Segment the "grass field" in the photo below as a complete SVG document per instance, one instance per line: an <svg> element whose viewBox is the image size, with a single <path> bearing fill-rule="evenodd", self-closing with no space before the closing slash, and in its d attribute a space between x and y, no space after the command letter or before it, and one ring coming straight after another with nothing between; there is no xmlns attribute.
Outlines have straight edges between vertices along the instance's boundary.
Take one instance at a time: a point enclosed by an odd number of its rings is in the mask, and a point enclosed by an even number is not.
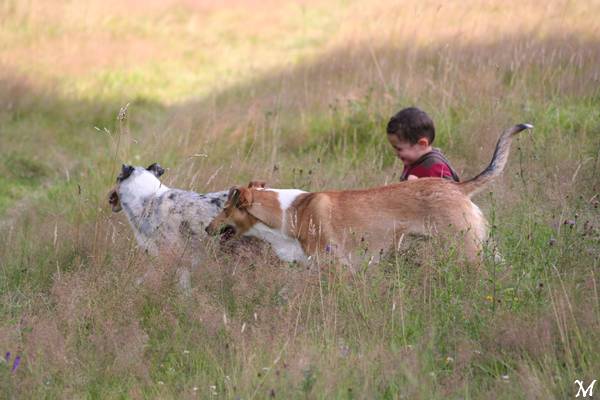
<svg viewBox="0 0 600 400"><path fill-rule="evenodd" d="M0 398L18 398L158 398L523 399L576 398L576 380L600 380L600 21L600 4L595 1L402 1L294 1L90 0L85 2L28 0L0 2L0 350L12 358L0 364ZM167 168L166 185L205 193L262 178L272 186L311 190L368 187L397 181L402 168L385 139L385 125L392 114L410 104L425 109L436 121L436 146L442 147L464 179L475 175L488 164L499 132L515 123L532 122L536 128L514 142L505 175L475 199L490 221L492 235L506 262L487 261L482 269L460 267L455 254L440 251L433 241L353 274L335 263L308 269L273 261L269 254L239 263L208 244L208 261L193 272L191 295L182 294L175 279L176 260L150 259L136 249L134 237L123 215L111 213L106 197L122 163L148 165L156 161ZM16 355L21 363L11 372Z"/></svg>

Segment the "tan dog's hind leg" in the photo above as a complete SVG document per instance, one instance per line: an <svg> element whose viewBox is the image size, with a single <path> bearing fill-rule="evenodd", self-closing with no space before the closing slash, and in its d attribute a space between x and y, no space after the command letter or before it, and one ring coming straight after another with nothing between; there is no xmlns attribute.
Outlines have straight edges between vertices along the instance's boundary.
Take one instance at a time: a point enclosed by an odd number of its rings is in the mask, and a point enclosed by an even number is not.
<svg viewBox="0 0 600 400"><path fill-rule="evenodd" d="M464 233L464 241L462 249L465 258L467 262L473 265L478 265L482 263L483 257L483 252L482 241L476 233L475 233L473 227Z"/></svg>
<svg viewBox="0 0 600 400"><path fill-rule="evenodd" d="M481 264L484 256L483 252L483 248L487 235L487 222L478 207L472 203L470 209L464 214L462 222L461 231L463 235L463 245L462 247L463 255L467 262L475 266Z"/></svg>
<svg viewBox="0 0 600 400"><path fill-rule="evenodd" d="M474 265L480 265L483 259L483 245L487 236L487 223L478 207L468 199L443 205L452 212L432 216L432 220L426 223L427 229L431 235L440 239L440 244L444 247L448 246L448 249L456 248L458 257L464 260L469 264Z"/></svg>

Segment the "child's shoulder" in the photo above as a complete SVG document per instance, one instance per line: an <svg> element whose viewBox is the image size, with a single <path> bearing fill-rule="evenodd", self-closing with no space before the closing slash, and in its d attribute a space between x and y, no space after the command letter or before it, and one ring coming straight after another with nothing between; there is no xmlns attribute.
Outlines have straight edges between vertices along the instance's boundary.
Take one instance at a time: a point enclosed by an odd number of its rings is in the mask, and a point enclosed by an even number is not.
<svg viewBox="0 0 600 400"><path fill-rule="evenodd" d="M429 166L433 166L434 164L438 164L442 163L445 164L449 164L449 161L441 151L441 150L437 148L433 148L430 152L422 156L420 164L426 167Z"/></svg>
<svg viewBox="0 0 600 400"><path fill-rule="evenodd" d="M424 155L418 164L411 173L419 177L439 177L452 179L458 182L460 179L458 175L451 166L448 160L439 149L435 148L432 151Z"/></svg>

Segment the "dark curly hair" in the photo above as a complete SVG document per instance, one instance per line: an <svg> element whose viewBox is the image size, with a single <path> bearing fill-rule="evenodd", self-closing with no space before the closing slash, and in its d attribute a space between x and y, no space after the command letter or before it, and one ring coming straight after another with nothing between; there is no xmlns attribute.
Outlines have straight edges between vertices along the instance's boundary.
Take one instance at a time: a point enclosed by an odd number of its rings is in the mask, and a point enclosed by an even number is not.
<svg viewBox="0 0 600 400"><path fill-rule="evenodd" d="M400 111L391 118L387 125L387 135L393 134L396 135L399 139L408 141L412 144L416 144L422 137L428 139L429 144L433 143L435 136L435 128L432 119L423 111L415 107L409 107Z"/></svg>

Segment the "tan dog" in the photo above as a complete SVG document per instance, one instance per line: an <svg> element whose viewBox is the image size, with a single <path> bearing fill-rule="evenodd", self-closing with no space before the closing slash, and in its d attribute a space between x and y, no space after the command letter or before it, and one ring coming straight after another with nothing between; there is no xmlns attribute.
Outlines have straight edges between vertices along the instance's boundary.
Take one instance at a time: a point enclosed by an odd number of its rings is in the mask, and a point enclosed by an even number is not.
<svg viewBox="0 0 600 400"><path fill-rule="evenodd" d="M487 168L473 179L460 183L439 178L425 178L371 189L317 192L310 193L292 189L281 190L264 188L252 182L248 188L234 187L229 191L228 199L222 212L216 216L206 229L210 235L225 231L229 237L234 229L236 235L256 236L270 243L277 254L282 260L305 262L312 256L331 252L347 265L358 264L366 254L370 258L381 256L386 250L396 247L405 235L448 236L462 240L465 257L474 263L480 260L483 242L487 239L487 223L479 208L471 201L471 197L502 172L507 161L512 137L523 130L533 128L528 124L519 124L505 131L499 139L491 162Z"/></svg>

